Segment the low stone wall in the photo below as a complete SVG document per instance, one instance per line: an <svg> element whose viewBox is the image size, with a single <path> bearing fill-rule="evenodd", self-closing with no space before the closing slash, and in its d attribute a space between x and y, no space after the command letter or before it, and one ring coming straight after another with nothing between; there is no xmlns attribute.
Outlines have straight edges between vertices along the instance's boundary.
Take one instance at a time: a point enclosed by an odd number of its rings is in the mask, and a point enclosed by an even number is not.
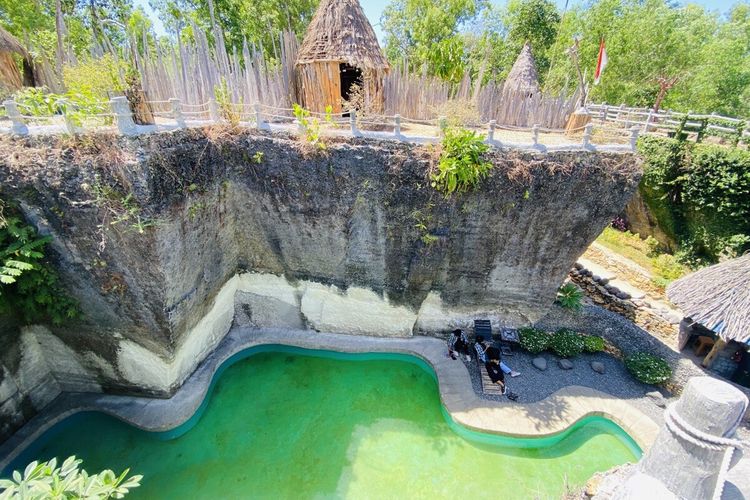
<svg viewBox="0 0 750 500"><path fill-rule="evenodd" d="M665 294L664 289L659 287L654 284L651 277L648 272L633 262L623 258L613 255L603 246L595 242L584 252L583 257L613 272L621 279L629 283L657 299L665 299Z"/></svg>

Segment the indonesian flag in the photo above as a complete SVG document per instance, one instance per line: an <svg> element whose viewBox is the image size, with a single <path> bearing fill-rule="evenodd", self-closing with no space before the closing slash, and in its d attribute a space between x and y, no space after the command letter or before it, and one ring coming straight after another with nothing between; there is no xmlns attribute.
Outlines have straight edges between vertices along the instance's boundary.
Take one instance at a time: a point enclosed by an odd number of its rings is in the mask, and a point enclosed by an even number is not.
<svg viewBox="0 0 750 500"><path fill-rule="evenodd" d="M602 39L600 43L597 65L595 75L595 84L599 83L602 73L607 65L608 61L605 45L604 39Z"/></svg>

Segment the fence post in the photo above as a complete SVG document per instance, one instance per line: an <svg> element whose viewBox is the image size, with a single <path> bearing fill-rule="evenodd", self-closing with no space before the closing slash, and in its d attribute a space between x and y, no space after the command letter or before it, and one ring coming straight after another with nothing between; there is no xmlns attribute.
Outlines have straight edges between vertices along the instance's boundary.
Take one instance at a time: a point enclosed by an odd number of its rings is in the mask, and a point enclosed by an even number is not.
<svg viewBox="0 0 750 500"><path fill-rule="evenodd" d="M647 133L649 132L649 126L652 120L653 116L653 109L650 109L647 116L646 121L644 125L644 132Z"/></svg>
<svg viewBox="0 0 750 500"><path fill-rule="evenodd" d="M69 108L71 105L71 103L65 99L61 99L60 102L62 110L63 117L67 132L72 135L80 132L82 130L75 123L71 117L69 113Z"/></svg>
<svg viewBox="0 0 750 500"><path fill-rule="evenodd" d="M585 150L591 148L591 140L593 128L593 124L590 123L584 126L584 132L582 140L582 146Z"/></svg>
<svg viewBox="0 0 750 500"><path fill-rule="evenodd" d="M136 129L127 98L123 96L113 97L110 102L119 132L124 135L136 135Z"/></svg>
<svg viewBox="0 0 750 500"><path fill-rule="evenodd" d="M494 140L494 136L495 128L497 123L496 120L490 120L489 122L489 126L487 138L487 142L489 143L493 143L495 139Z"/></svg>
<svg viewBox="0 0 750 500"><path fill-rule="evenodd" d="M211 96L208 100L209 117L210 121L217 122L220 120L220 117L216 100Z"/></svg>
<svg viewBox="0 0 750 500"><path fill-rule="evenodd" d="M631 130L631 134L630 141L631 150L635 152L636 150L636 145L640 130L640 127L636 126L632 126L630 130Z"/></svg>
<svg viewBox="0 0 750 500"><path fill-rule="evenodd" d="M444 137L445 136L445 132L447 128L447 118L444 116L439 116L438 119L439 133L440 137Z"/></svg>
<svg viewBox="0 0 750 500"><path fill-rule="evenodd" d="M535 123L532 127L532 133L533 147L536 148L539 146L538 138L539 134L539 125Z"/></svg>
<svg viewBox="0 0 750 500"><path fill-rule="evenodd" d="M621 117L621 115L625 108L625 104L623 102L619 107L617 113L616 118L618 121Z"/></svg>
<svg viewBox="0 0 750 500"><path fill-rule="evenodd" d="M400 114L395 114L394 117L394 134L397 138L401 137L401 118Z"/></svg>
<svg viewBox="0 0 750 500"><path fill-rule="evenodd" d="M15 135L28 135L29 131L18 109L16 101L10 100L5 100L3 104L6 110L8 117L11 121L11 133Z"/></svg>
<svg viewBox="0 0 750 500"><path fill-rule="evenodd" d="M608 112L608 106L605 102L602 107L601 115L601 119L603 122L607 120Z"/></svg>
<svg viewBox="0 0 750 500"><path fill-rule="evenodd" d="M173 118L175 121L178 128L186 128L186 124L182 112L181 103L180 99L176 98L170 98L169 102L171 106Z"/></svg>
<svg viewBox="0 0 750 500"><path fill-rule="evenodd" d="M255 115L256 125L258 129L263 130L270 130L269 124L264 120L262 115L260 103L256 102L253 105Z"/></svg>
<svg viewBox="0 0 750 500"><path fill-rule="evenodd" d="M350 115L349 117L351 132L352 136L357 137L361 137L362 133L358 130L356 122L356 110L353 109L349 111Z"/></svg>

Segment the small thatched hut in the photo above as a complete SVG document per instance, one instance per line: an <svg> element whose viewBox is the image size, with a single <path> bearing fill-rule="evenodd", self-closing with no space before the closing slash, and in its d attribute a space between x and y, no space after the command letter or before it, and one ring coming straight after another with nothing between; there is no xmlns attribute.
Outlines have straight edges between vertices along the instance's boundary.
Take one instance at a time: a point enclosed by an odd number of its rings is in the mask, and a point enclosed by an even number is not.
<svg viewBox="0 0 750 500"><path fill-rule="evenodd" d="M538 81L538 75L534 59L529 42L527 41L518 56L508 75L503 88L504 91L510 91L528 94L528 97L541 93Z"/></svg>
<svg viewBox="0 0 750 500"><path fill-rule="evenodd" d="M685 316L702 325L716 334L717 338L711 350L704 360L703 365L708 367L719 353L730 343L735 343L744 349L750 341L750 254L732 260L705 268L671 283L667 289L668 298L682 309Z"/></svg>
<svg viewBox="0 0 750 500"><path fill-rule="evenodd" d="M14 55L20 55L26 60L28 56L26 51L16 38L0 26L0 90L13 91L20 89L23 85L24 81L14 59Z"/></svg>
<svg viewBox="0 0 750 500"><path fill-rule="evenodd" d="M379 45L374 31L357 0L322 0L309 26L297 56L296 67L298 100L306 109L321 112L330 104L335 112L341 112L341 100L349 100L352 86L356 84L362 88L365 106L371 110L381 110L383 105L383 80L390 67Z"/></svg>

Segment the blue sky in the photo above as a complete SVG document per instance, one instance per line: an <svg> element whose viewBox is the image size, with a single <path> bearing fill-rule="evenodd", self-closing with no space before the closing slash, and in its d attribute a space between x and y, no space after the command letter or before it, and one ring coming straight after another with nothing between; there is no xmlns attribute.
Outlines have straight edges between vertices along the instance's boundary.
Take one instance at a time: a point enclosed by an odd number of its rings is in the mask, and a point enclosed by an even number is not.
<svg viewBox="0 0 750 500"><path fill-rule="evenodd" d="M362 6L366 15L372 24L381 43L383 42L383 34L379 24L380 18L383 10L390 0L359 0ZM724 13L728 11L732 5L741 2L738 0L691 0L688 2L679 2L683 4L688 3L693 3L701 5L713 11ZM163 26L148 4L148 0L133 0L136 6L143 6L145 10L153 20L155 29L158 34L165 34ZM569 6L576 5L585 2L581 0L568 0ZM567 0L556 0L556 2L561 9L565 6ZM493 2L499 5L504 5L506 2L502 0L496 0Z"/></svg>

